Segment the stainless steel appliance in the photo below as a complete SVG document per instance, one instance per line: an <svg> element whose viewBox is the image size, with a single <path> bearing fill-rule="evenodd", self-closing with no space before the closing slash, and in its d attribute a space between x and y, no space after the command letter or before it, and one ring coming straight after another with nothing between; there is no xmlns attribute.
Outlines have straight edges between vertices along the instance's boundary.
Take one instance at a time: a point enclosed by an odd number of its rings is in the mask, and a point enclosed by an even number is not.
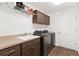
<svg viewBox="0 0 79 59"><path fill-rule="evenodd" d="M40 42L41 46L41 50L40 48L41 52L41 56L47 56L48 54L48 50L51 44L53 47L53 40L54 42L52 35L46 30L42 30L44 31L36 31L32 34L36 35L41 36Z"/></svg>

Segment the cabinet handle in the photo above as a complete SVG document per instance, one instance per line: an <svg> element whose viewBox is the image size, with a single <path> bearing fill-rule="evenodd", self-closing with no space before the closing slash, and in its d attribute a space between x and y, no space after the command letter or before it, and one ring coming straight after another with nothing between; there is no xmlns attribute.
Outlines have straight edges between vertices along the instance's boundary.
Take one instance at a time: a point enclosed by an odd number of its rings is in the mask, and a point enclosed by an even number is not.
<svg viewBox="0 0 79 59"><path fill-rule="evenodd" d="M15 51L15 49L11 50L9 52L5 52L5 54L9 54Z"/></svg>

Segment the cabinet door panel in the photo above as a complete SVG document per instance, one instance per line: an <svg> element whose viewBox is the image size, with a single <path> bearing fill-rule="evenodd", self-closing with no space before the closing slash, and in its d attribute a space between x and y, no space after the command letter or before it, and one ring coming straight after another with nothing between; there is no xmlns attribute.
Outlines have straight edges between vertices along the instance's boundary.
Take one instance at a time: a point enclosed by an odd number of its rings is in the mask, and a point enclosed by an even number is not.
<svg viewBox="0 0 79 59"><path fill-rule="evenodd" d="M44 17L43 13L39 12L38 11L37 19L37 23L44 24Z"/></svg>
<svg viewBox="0 0 79 59"><path fill-rule="evenodd" d="M33 23L41 24L45 25L49 25L50 23L50 17L47 15L37 10L35 10L35 13L38 15L33 15Z"/></svg>
<svg viewBox="0 0 79 59"><path fill-rule="evenodd" d="M40 47L37 43L37 45L34 45L32 46L33 50L33 56L40 56Z"/></svg>
<svg viewBox="0 0 79 59"><path fill-rule="evenodd" d="M0 50L0 56L9 56L15 53L17 53L17 51L20 51L20 45L15 45L17 46L13 46L2 50Z"/></svg>
<svg viewBox="0 0 79 59"><path fill-rule="evenodd" d="M40 56L40 38L36 38L38 39L34 39L29 42L26 42L22 43L22 55L25 56Z"/></svg>
<svg viewBox="0 0 79 59"><path fill-rule="evenodd" d="M50 20L49 16L45 15L44 16L44 23L48 25L49 25L50 21L49 18Z"/></svg>
<svg viewBox="0 0 79 59"><path fill-rule="evenodd" d="M33 56L33 51L32 47L28 47L22 50L22 56Z"/></svg>
<svg viewBox="0 0 79 59"><path fill-rule="evenodd" d="M21 56L21 55L20 51L17 52L9 56Z"/></svg>

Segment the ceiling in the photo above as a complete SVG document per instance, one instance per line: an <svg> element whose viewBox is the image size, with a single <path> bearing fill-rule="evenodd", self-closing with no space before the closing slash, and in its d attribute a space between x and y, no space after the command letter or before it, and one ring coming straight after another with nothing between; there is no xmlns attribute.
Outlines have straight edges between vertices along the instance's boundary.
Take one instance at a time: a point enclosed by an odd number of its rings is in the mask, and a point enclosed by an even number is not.
<svg viewBox="0 0 79 59"><path fill-rule="evenodd" d="M48 14L50 14L57 11L61 11L65 9L66 11L66 9L75 7L79 8L79 2L65 2L59 5L56 5L52 2L23 2L24 4L29 6L42 12ZM13 8L15 5L15 1L14 3L12 2L8 2L8 5ZM4 2L0 2L0 5L2 5L6 6L6 2L2 3Z"/></svg>
<svg viewBox="0 0 79 59"><path fill-rule="evenodd" d="M79 2L65 2L60 5L56 5L52 2L25 2L26 5L29 5L36 9L37 9L47 14L49 14L53 12L61 10L70 8L75 7L79 7Z"/></svg>

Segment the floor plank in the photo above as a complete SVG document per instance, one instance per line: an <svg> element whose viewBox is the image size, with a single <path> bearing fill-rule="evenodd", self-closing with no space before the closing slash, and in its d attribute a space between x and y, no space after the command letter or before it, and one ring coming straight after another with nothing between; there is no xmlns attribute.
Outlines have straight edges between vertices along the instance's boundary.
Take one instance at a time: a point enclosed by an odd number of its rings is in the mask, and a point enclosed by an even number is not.
<svg viewBox="0 0 79 59"><path fill-rule="evenodd" d="M57 46L53 48L49 54L49 56L79 56L77 51L70 49L58 46Z"/></svg>

